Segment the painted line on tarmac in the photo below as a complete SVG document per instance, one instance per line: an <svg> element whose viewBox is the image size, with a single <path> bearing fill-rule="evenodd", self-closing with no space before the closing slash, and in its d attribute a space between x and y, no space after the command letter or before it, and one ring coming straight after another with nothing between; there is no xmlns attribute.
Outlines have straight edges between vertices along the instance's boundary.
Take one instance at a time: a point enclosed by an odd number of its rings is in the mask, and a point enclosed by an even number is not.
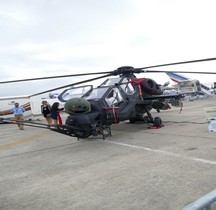
<svg viewBox="0 0 216 210"><path fill-rule="evenodd" d="M17 145L28 142L29 141L36 139L40 137L48 135L48 134L47 130L46 132L43 132L39 134L35 135L20 139L14 142L10 143L0 146L0 150L5 150Z"/></svg>
<svg viewBox="0 0 216 210"><path fill-rule="evenodd" d="M134 145L123 143L116 142L110 141L105 141L108 143L114 144L126 147L130 147L131 148L143 150L151 152L158 153L169 156L185 159L188 159L194 161L205 163L209 164L216 165L216 161L213 161L199 158L191 157L179 154L166 151L154 149L146 147L145 147Z"/></svg>

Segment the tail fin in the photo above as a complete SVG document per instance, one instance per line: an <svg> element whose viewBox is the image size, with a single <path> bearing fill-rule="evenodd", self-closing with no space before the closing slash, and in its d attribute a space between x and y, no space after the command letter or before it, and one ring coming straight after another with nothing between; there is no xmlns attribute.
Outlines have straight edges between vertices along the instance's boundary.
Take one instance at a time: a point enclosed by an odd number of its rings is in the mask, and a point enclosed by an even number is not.
<svg viewBox="0 0 216 210"><path fill-rule="evenodd" d="M177 82L188 80L189 78L186 77L178 74L177 73L167 72L166 73L170 78L172 81Z"/></svg>

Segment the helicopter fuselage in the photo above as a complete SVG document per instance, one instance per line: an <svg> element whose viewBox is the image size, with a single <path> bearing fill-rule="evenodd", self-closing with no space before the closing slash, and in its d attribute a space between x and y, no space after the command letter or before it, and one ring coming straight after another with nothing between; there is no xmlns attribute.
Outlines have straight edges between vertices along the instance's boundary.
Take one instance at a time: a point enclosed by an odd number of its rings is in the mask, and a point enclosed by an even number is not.
<svg viewBox="0 0 216 210"><path fill-rule="evenodd" d="M66 111L69 115L66 121L66 125L71 127L69 132L72 136L81 137L87 137L94 134L95 136L99 132L110 127L110 125L118 123L122 121L129 120L130 122L143 121L150 123L155 123L161 126L161 120L157 118L157 122L156 123L150 112L154 107L157 111L170 108L166 100L171 99L176 101L180 99L179 95L171 96L160 96L163 92L163 88L157 84L154 80L146 78L141 78L137 79L132 73L128 75L123 75L118 78L109 78L96 88L91 88L83 93L80 99L72 97L73 89L69 89L60 95L59 100L64 100L64 95L71 95L72 98L67 101L64 107L69 107ZM88 101L89 105L84 104ZM147 116L143 115L147 112Z"/></svg>

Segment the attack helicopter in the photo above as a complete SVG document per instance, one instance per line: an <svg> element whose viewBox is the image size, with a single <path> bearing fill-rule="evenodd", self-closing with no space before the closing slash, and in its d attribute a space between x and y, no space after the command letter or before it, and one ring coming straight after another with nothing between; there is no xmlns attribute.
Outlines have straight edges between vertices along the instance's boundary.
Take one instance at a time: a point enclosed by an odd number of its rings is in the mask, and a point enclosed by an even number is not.
<svg viewBox="0 0 216 210"><path fill-rule="evenodd" d="M180 106L183 95L179 94L163 96L163 86L159 85L153 80L149 78L137 78L134 74L134 68L129 66L125 66L117 69L113 74L119 76L116 78L108 78L101 84L95 88L91 86L83 86L75 88L70 88L63 91L58 98L60 101L65 102L65 110L69 115L65 122L66 126L64 127L67 131L69 135L75 136L79 138L85 138L91 136L91 135L96 136L100 133L105 139L105 133L111 137L111 130L110 126L117 123L128 120L132 123L139 121L146 123L150 123L154 126L158 127L162 127L162 121L160 117L153 117L150 111L154 109L158 111L171 108L169 104L176 106ZM83 90L83 94L78 97L72 97L76 94L72 94L80 88Z"/></svg>
<svg viewBox="0 0 216 210"><path fill-rule="evenodd" d="M58 97L59 101L64 102L65 112L69 114L64 124L55 126L52 130L74 137L81 138L86 138L92 136L102 135L103 139L107 136L111 136L111 125L128 120L132 123L139 121L151 124L156 127L162 127L162 119L159 117L153 117L150 110L154 109L158 112L169 109L173 106L182 106L182 100L184 96L181 94L163 95L164 85L160 85L152 79L148 78L137 78L136 74L148 72L165 72L165 73L169 71L146 70L151 68L175 65L216 60L216 58L209 58L207 59L188 61L166 64L152 66L140 68L136 68L129 66L122 66L113 71L70 75L63 75L59 76L7 81L0 82L0 84L15 82L21 82L33 80L51 79L63 77L70 77L91 75L104 74L106 75L86 80L38 93L28 97L31 97L49 92L55 90L66 88ZM76 86L102 78L103 78L108 78L101 84L95 88L91 85ZM181 73L192 73L215 74L211 72L189 72L181 71Z"/></svg>

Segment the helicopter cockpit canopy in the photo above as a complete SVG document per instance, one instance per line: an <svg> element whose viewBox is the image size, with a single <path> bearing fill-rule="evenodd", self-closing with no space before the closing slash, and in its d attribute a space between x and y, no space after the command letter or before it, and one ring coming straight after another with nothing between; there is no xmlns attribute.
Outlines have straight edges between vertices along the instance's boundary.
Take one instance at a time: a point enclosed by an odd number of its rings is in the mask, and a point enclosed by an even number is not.
<svg viewBox="0 0 216 210"><path fill-rule="evenodd" d="M122 78L110 78L106 80L98 87L110 86L120 83L121 79Z"/></svg>
<svg viewBox="0 0 216 210"><path fill-rule="evenodd" d="M101 88L97 88L93 89L90 93L85 95L84 98L87 100L99 99L103 97L106 92L108 91L109 87L105 87Z"/></svg>
<svg viewBox="0 0 216 210"><path fill-rule="evenodd" d="M101 85L96 88L93 89L90 93L85 95L84 98L87 100L96 100L102 98L104 98L108 106L113 106L119 104L124 101L123 100L122 91L129 95L133 95L135 92L135 90L133 86L130 82L130 79L126 78L110 78L106 80L101 84ZM120 90L121 88L121 92Z"/></svg>
<svg viewBox="0 0 216 210"><path fill-rule="evenodd" d="M63 102L64 102L72 98L80 98L92 91L93 87L92 85L84 85L86 86L72 87L71 87L63 91L58 97L59 100Z"/></svg>
<svg viewBox="0 0 216 210"><path fill-rule="evenodd" d="M131 80L127 78L110 78L106 80L98 87L100 87L113 86L117 84L119 84L119 85L123 91L127 94L131 94L130 95L134 93L135 91L135 90L131 83L130 82Z"/></svg>
<svg viewBox="0 0 216 210"><path fill-rule="evenodd" d="M118 88L115 87L111 89L107 95L106 94L105 100L110 107L113 106L119 105L122 101L123 103L123 98L121 94L121 93Z"/></svg>

